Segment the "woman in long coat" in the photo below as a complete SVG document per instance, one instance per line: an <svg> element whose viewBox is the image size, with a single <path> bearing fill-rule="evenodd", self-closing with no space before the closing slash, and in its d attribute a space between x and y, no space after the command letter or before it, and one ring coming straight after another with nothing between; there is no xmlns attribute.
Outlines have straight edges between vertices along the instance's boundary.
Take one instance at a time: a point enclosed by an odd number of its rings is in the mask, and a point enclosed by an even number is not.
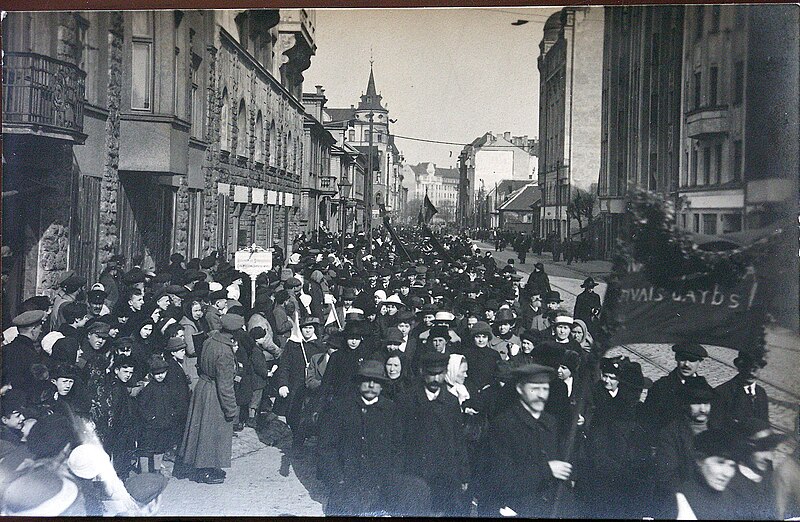
<svg viewBox="0 0 800 522"><path fill-rule="evenodd" d="M231 463L233 428L238 416L234 387L237 365L234 353L238 347L233 334L245 325L242 316L227 314L221 317L221 331L213 331L203 346L198 367L199 379L192 396L187 423L180 452L183 464L198 469L194 480L211 484L222 483L224 479L224 472L220 469L230 467Z"/></svg>

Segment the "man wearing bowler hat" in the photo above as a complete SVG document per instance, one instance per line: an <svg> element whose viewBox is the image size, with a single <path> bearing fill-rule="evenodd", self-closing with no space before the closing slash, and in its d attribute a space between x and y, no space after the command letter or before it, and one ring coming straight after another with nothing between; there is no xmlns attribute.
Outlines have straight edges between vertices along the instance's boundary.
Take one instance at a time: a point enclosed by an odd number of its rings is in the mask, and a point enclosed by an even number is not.
<svg viewBox="0 0 800 522"><path fill-rule="evenodd" d="M390 511L385 498L393 493L391 485L393 476L398 472L395 466L400 460L396 406L392 401L381 396L383 386L388 379L381 361L368 359L363 361L348 386L352 391L341 398L336 408L323 413L323 422L325 429L321 431L319 446L319 468L330 488L326 515L367 515Z"/></svg>
<svg viewBox="0 0 800 522"><path fill-rule="evenodd" d="M597 284L592 277L587 277L584 281L581 286L585 290L577 296L573 315L575 319L579 319L589 324L594 316L599 314L601 307L601 301L600 297L594 290Z"/></svg>
<svg viewBox="0 0 800 522"><path fill-rule="evenodd" d="M490 447L491 480L487 487L487 501L493 504L495 515L518 515L524 517L550 517L558 481L568 480L572 473L572 464L561 460L556 420L543 410L549 397L550 383L557 375L553 368L533 363L525 363L511 370L518 400L492 421L487 439Z"/></svg>
<svg viewBox="0 0 800 522"><path fill-rule="evenodd" d="M741 351L733 362L739 373L726 382L715 388L716 396L712 411L712 421L716 427L726 428L752 416L769 422L769 408L767 394L763 387L756 383L760 373L767 363L763 355Z"/></svg>
<svg viewBox="0 0 800 522"><path fill-rule="evenodd" d="M698 376L698 371L704 358L709 357L706 349L700 344L688 342L681 342L674 345L672 349L677 366L667 375L658 379L649 391L643 406L643 413L647 426L656 433L674 419L675 412L681 408L682 398L685 394L686 379Z"/></svg>
<svg viewBox="0 0 800 522"><path fill-rule="evenodd" d="M420 355L421 378L398 398L399 418L402 427L401 444L404 460L404 472L423 480L430 490L430 504L426 505L425 499L420 499L418 515L443 513L450 516L467 514L466 507L460 504L460 492L467 490L469 471L460 407L457 398L446 391L445 374L449 360L447 355L431 351Z"/></svg>

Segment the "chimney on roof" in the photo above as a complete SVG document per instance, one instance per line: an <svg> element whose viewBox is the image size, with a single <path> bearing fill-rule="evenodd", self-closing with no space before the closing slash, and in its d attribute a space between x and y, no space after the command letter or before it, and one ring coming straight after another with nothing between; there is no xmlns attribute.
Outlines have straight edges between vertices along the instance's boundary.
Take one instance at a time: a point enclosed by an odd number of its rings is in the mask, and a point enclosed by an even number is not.
<svg viewBox="0 0 800 522"><path fill-rule="evenodd" d="M323 85L317 85L315 86L316 90L316 94L322 96L320 95L324 95L324 90L322 86Z"/></svg>
<svg viewBox="0 0 800 522"><path fill-rule="evenodd" d="M511 140L511 132L507 132L509 131L505 132L504 132L503 136L504 140L509 141Z"/></svg>

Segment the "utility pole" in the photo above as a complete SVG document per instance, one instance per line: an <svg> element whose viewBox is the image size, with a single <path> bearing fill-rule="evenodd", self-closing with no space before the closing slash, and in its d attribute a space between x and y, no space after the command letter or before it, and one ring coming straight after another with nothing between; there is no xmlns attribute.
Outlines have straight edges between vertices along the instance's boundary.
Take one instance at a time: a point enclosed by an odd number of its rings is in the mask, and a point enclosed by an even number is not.
<svg viewBox="0 0 800 522"><path fill-rule="evenodd" d="M372 253L372 231L373 187L374 176L373 167L373 120L374 114L371 108L368 116L369 122L369 136L368 145L369 149L368 160L368 171L366 191L366 214L367 240L368 244L367 249L370 254Z"/></svg>

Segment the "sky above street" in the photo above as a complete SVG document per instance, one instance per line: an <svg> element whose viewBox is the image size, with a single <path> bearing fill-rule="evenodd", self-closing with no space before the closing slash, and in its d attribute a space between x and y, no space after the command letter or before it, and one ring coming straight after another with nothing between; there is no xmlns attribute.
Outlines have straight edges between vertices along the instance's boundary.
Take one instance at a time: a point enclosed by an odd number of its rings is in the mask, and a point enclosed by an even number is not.
<svg viewBox="0 0 800 522"><path fill-rule="evenodd" d="M372 54L376 87L389 111L389 117L398 121L389 128L393 135L466 144L490 130L497 135L509 130L513 135L527 135L532 138L538 135L538 100L539 82L537 60L544 22L558 8L526 8L426 9L316 9L316 52L309 70L305 71L304 92L314 92L314 85L322 85L328 98L327 107L342 108L358 102L367 85ZM445 145L420 142L396 137L396 144L410 164L431 161L442 167L455 167L462 145ZM528 20L527 24L516 26L510 25L519 19Z"/></svg>

